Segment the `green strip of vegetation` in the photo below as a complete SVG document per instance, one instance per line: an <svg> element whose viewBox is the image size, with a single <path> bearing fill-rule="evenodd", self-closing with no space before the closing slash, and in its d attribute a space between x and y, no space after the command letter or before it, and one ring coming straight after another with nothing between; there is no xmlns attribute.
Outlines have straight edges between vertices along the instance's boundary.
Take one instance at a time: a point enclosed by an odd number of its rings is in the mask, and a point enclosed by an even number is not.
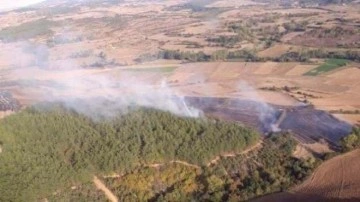
<svg viewBox="0 0 360 202"><path fill-rule="evenodd" d="M325 63L314 69L309 71L304 74L306 76L316 76L330 71L340 67L345 66L348 62L348 60L342 59L329 59L325 61Z"/></svg>
<svg viewBox="0 0 360 202"><path fill-rule="evenodd" d="M342 149L345 152L350 151L354 149L360 148L360 127L354 127L350 135L346 136L343 138L342 139L340 143L341 143Z"/></svg>
<svg viewBox="0 0 360 202"><path fill-rule="evenodd" d="M138 68L130 68L122 69L126 71L137 72L156 72L169 73L174 71L177 67L173 66L169 66L167 67L154 67Z"/></svg>
<svg viewBox="0 0 360 202"><path fill-rule="evenodd" d="M52 32L50 28L56 24L55 22L47 20L48 19L40 19L38 20L37 20L21 24L21 25L10 27L5 28L1 30L0 31L0 40L2 40L6 42L13 42L19 40L24 40L36 37L42 35L52 34Z"/></svg>
<svg viewBox="0 0 360 202"><path fill-rule="evenodd" d="M308 62L312 58L322 58L330 60L349 61L360 61L360 52L355 50L356 51L343 51L333 52L324 51L319 49L313 50L304 50L300 52L289 52L282 55L278 57L261 57L257 56L255 50L250 50L245 49L233 51L221 50L216 51L211 54L204 53L203 51L194 52L194 51L165 50L163 50L156 54L147 54L141 55L134 61L141 63L151 61L158 59L175 60L179 60L191 62L223 61L236 61L259 62L273 61L276 62Z"/></svg>

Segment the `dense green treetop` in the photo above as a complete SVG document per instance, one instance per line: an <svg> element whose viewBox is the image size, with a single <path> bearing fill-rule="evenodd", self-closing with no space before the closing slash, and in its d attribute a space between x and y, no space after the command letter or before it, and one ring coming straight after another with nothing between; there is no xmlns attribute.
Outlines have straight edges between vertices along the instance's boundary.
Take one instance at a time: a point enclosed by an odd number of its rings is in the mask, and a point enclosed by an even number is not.
<svg viewBox="0 0 360 202"><path fill-rule="evenodd" d="M94 174L104 174L113 172L126 173L137 167L155 163L162 163L174 160L180 160L199 165L204 165L217 155L227 152L239 152L256 143L259 139L260 135L252 130L235 123L211 120L204 118L199 119L179 117L175 116L170 113L151 109L139 108L111 119L93 121L92 119L56 105L57 106L44 108L33 107L1 120L0 125L0 143L2 150L0 154L0 188L1 192L0 201L29 201L45 198L57 191L65 190L74 185L89 182Z"/></svg>

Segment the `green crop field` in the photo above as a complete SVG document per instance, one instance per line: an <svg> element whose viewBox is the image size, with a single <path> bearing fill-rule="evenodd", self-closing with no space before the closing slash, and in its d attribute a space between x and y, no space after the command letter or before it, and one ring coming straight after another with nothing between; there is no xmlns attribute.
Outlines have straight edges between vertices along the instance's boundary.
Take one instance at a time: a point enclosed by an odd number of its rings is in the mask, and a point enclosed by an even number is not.
<svg viewBox="0 0 360 202"><path fill-rule="evenodd" d="M304 75L307 76L316 76L330 71L340 67L345 66L348 62L348 60L342 59L329 59L325 61L325 63L310 71L305 73Z"/></svg>

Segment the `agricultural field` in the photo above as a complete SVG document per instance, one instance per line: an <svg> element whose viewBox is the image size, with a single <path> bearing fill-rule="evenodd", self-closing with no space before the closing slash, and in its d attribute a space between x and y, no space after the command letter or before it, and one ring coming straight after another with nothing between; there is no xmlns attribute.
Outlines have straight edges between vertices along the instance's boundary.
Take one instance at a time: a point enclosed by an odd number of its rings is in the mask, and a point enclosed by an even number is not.
<svg viewBox="0 0 360 202"><path fill-rule="evenodd" d="M351 201L356 201L358 197L359 187L359 183L355 173L357 169L359 160L359 150L355 150L347 154L336 157L324 163L317 168L309 179L297 187L286 193L275 194L254 200L254 201L259 202L287 201L291 200L296 201L336 201L340 199ZM346 172L341 172L342 170L346 170Z"/></svg>
<svg viewBox="0 0 360 202"><path fill-rule="evenodd" d="M327 73L325 72L331 71L335 69L346 65L348 61L343 59L328 59L330 60L326 60L325 63L310 71L304 74L306 76L316 76L320 74Z"/></svg>
<svg viewBox="0 0 360 202"><path fill-rule="evenodd" d="M218 0L85 0L47 0L38 4L0 12L0 165L0 201L209 201L273 201L360 200L360 181L355 174L358 159L360 115L360 3L352 0L334 1L318 0L314 1L246 0L242 1Z"/></svg>

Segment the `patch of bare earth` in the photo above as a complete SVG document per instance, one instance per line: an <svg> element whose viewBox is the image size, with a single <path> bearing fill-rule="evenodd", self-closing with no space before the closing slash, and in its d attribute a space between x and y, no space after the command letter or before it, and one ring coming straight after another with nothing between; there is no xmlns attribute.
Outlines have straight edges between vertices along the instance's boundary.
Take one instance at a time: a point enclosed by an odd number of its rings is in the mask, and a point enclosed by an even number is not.
<svg viewBox="0 0 360 202"><path fill-rule="evenodd" d="M294 157L300 159L306 159L310 157L312 157L312 156L311 152L310 152L303 146L299 144L300 145L297 145L296 149L293 154Z"/></svg>
<svg viewBox="0 0 360 202"><path fill-rule="evenodd" d="M0 119L1 119L14 113L15 112L9 110L7 111L0 111Z"/></svg>
<svg viewBox="0 0 360 202"><path fill-rule="evenodd" d="M330 148L328 144L319 142L315 142L317 143L307 144L302 144L302 148L303 147L307 150L312 153L323 154L333 152Z"/></svg>
<svg viewBox="0 0 360 202"><path fill-rule="evenodd" d="M258 55L258 56L263 57L278 57L290 51L292 46L281 44L277 44L264 50L259 52Z"/></svg>
<svg viewBox="0 0 360 202"><path fill-rule="evenodd" d="M117 202L119 201L117 197L110 191L102 181L95 176L94 177L93 181L97 189L98 189L104 192L105 196L107 197L109 201L113 202Z"/></svg>

